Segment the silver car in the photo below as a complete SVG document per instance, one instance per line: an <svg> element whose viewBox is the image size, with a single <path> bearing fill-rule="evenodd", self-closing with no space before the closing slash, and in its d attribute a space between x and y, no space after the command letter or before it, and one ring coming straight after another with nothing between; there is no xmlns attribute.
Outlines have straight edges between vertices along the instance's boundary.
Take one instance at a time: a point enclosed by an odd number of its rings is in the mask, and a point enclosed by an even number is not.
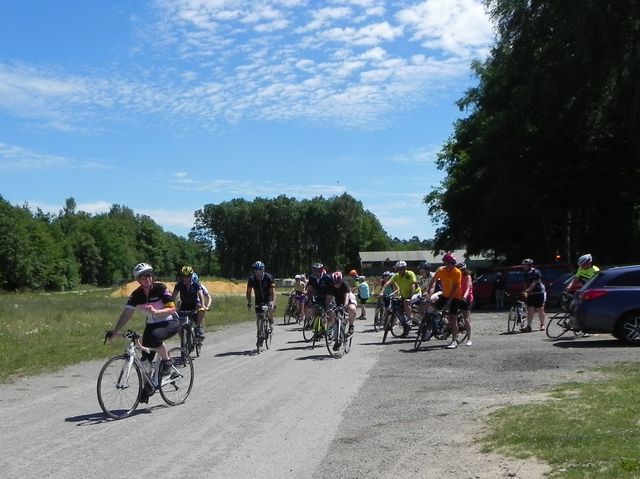
<svg viewBox="0 0 640 479"><path fill-rule="evenodd" d="M625 343L640 343L640 265L608 268L601 271L589 281L576 293L571 308L571 314L582 331L588 333L609 333Z"/></svg>

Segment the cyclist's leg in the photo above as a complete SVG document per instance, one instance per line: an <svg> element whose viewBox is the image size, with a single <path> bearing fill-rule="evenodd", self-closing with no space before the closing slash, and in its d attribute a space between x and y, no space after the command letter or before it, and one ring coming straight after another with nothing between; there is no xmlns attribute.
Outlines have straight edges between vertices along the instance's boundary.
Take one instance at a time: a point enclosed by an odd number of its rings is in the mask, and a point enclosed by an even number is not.
<svg viewBox="0 0 640 479"><path fill-rule="evenodd" d="M198 309L195 322L196 322L195 334L203 339L204 339L205 335L204 334L204 327L205 323L204 322L206 313L204 307L203 309L202 307Z"/></svg>

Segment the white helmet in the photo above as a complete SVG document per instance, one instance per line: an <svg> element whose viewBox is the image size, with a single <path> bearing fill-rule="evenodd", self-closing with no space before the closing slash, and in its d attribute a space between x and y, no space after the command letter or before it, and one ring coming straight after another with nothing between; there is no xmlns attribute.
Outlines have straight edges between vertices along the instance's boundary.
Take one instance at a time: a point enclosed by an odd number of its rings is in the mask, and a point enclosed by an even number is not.
<svg viewBox="0 0 640 479"><path fill-rule="evenodd" d="M395 267L399 269L402 268L406 268L407 266L407 265L406 261L402 260L399 260L395 265Z"/></svg>
<svg viewBox="0 0 640 479"><path fill-rule="evenodd" d="M587 263L592 262L592 255L590 254L584 254L578 258L578 265L581 266L582 266Z"/></svg>
<svg viewBox="0 0 640 479"><path fill-rule="evenodd" d="M147 273L153 273L153 269L152 266L146 263L138 263L133 269L133 277L137 280L142 274Z"/></svg>
<svg viewBox="0 0 640 479"><path fill-rule="evenodd" d="M302 278L303 277L299 274L296 274L294 278L296 280L301 280Z"/></svg>

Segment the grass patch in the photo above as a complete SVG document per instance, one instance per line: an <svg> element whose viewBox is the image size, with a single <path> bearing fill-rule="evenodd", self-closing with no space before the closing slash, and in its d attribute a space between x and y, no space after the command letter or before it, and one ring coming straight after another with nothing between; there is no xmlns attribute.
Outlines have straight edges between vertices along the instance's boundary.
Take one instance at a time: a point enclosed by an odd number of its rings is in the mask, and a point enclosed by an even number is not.
<svg viewBox="0 0 640 479"><path fill-rule="evenodd" d="M491 414L489 418L490 431L482 440L485 452L495 452L520 458L535 456L552 465L551 478L640 478L640 410L636 406L640 391L640 372L637 364L621 364L599 369L607 373L606 379L582 383L565 384L552 389L549 401L503 408Z"/></svg>
<svg viewBox="0 0 640 479"><path fill-rule="evenodd" d="M104 332L113 327L126 302L126 298L110 298L111 291L92 288L83 291L64 293L9 293L0 295L4 307L0 311L0 360L3 366L0 370L0 381L5 382L19 376L55 371L69 365L84 361L110 357L124 350L124 339L115 342L113 347L103 346ZM253 321L255 317L253 311L247 311L245 295L214 296L213 309L207 313L206 326L208 332L234 323ZM143 331L145 318L136 312L125 328ZM286 297L277 294L278 316L286 305Z"/></svg>

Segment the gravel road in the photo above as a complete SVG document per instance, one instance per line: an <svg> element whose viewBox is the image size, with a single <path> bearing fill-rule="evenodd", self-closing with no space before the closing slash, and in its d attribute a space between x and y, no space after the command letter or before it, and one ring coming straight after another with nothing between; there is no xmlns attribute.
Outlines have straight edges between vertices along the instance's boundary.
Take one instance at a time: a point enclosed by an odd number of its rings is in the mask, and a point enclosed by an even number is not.
<svg viewBox="0 0 640 479"><path fill-rule="evenodd" d="M312 350L304 343L298 325L277 326L271 350L254 355L255 330L249 323L209 334L201 357L195 360L195 386L186 405L167 407L157 393L130 418L118 421L105 419L96 400L95 383L102 361L84 363L53 374L26 378L0 386L0 474L4 477L120 478L129 476L235 478L538 478L549 469L534 459L518 460L482 453L476 441L484 427L483 417L502 404L525 404L544 398L544 392L554 384L598 376L592 369L601 364L637 360L637 349L623 346L607 334L552 342L541 332L506 335L506 313L478 311L473 313L473 345L447 351L444 340L426 342L418 353L413 351L413 340L393 339L380 346L381 333L373 332L370 321L357 321L352 352L340 360L330 358L324 346Z"/></svg>

